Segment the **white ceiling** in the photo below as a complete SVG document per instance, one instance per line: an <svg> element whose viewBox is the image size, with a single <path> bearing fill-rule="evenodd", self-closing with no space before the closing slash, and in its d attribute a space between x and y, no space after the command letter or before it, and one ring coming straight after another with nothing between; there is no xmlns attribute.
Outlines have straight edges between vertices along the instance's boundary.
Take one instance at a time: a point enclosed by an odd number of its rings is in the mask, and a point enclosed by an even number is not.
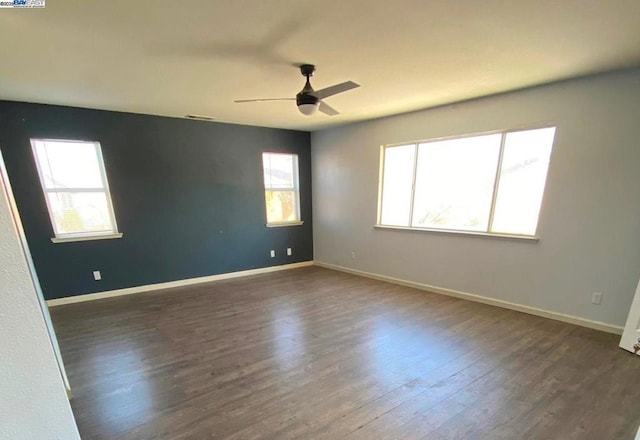
<svg viewBox="0 0 640 440"><path fill-rule="evenodd" d="M308 130L424 108L592 73L640 65L640 0L414 0L398 1L364 0L171 0L48 0L45 9L0 9L0 99L57 104L181 117L188 113L211 115L224 122ZM303 78L293 64L306 62L319 66L311 84L317 89L350 79L363 87L326 99L343 114L332 117L321 114L308 117L299 114L293 102L235 104L234 99L292 97L303 87Z"/></svg>

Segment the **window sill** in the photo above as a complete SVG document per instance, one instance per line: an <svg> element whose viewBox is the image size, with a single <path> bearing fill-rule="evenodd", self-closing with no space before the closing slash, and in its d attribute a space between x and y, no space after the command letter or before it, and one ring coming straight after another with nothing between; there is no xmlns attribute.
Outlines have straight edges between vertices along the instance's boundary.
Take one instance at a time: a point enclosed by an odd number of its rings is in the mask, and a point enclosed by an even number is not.
<svg viewBox="0 0 640 440"><path fill-rule="evenodd" d="M59 237L51 238L52 243L64 243L69 242L88 241L97 240L114 239L118 239L123 237L123 233L110 233L106 234L101 234L87 235L77 236Z"/></svg>
<svg viewBox="0 0 640 440"><path fill-rule="evenodd" d="M374 225L374 229L391 230L399 230L416 232L439 233L468 236L484 237L522 240L535 242L539 241L539 237L535 236L520 235L514 234L508 234L492 233L472 231L438 229L395 226L379 225Z"/></svg>
<svg viewBox="0 0 640 440"><path fill-rule="evenodd" d="M304 222L302 221L295 221L293 222L271 223L267 223L265 226L269 228L282 227L295 226L299 226L304 224Z"/></svg>

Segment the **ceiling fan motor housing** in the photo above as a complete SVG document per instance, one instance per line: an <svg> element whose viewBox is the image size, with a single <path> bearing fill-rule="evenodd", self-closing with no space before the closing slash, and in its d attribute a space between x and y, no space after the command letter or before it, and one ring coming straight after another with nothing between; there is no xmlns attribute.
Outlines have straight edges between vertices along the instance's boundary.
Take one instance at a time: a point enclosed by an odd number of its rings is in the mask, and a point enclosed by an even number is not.
<svg viewBox="0 0 640 440"><path fill-rule="evenodd" d="M303 115L308 116L315 114L318 109L320 105L320 99L317 97L310 94L311 93L304 90L296 95L296 101L298 109Z"/></svg>
<svg viewBox="0 0 640 440"><path fill-rule="evenodd" d="M319 98L308 93L309 92L302 91L296 95L296 102L298 106L306 104L315 105L319 105L320 98L319 100Z"/></svg>

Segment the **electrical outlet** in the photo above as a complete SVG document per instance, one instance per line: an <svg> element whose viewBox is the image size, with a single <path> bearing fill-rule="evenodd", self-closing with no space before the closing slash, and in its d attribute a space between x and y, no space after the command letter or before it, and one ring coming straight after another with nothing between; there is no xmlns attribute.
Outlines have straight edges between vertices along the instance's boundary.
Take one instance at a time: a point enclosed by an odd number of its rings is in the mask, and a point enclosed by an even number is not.
<svg viewBox="0 0 640 440"><path fill-rule="evenodd" d="M273 258L276 256L275 250L270 250L270 257Z"/></svg>
<svg viewBox="0 0 640 440"><path fill-rule="evenodd" d="M599 305L601 304L602 298L602 293L600 292L594 292L592 295L592 304Z"/></svg>
<svg viewBox="0 0 640 440"><path fill-rule="evenodd" d="M93 271L93 276L95 281L101 280L101 272L99 271Z"/></svg>
<svg viewBox="0 0 640 440"><path fill-rule="evenodd" d="M351 255L351 259L354 260L356 259L356 252L354 251L352 251Z"/></svg>
<svg viewBox="0 0 640 440"><path fill-rule="evenodd" d="M290 256L292 255L292 250L291 248L287 248L287 255Z"/></svg>

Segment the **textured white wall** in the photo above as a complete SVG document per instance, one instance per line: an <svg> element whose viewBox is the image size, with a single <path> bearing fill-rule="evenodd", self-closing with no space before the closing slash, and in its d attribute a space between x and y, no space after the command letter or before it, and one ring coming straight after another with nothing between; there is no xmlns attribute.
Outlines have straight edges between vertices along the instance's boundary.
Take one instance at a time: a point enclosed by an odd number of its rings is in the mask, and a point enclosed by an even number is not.
<svg viewBox="0 0 640 440"><path fill-rule="evenodd" d="M0 188L0 439L15 440L74 440L80 438L75 424L62 379L59 372L54 354L27 265L11 215L5 192Z"/></svg>
<svg viewBox="0 0 640 440"><path fill-rule="evenodd" d="M620 326L624 324L640 271L640 69L575 80L417 112L312 133L314 260L517 303ZM538 231L540 242L410 231L376 230L380 145L501 129L530 128L551 124L558 126ZM590 302L593 291L604 292L602 304L594 307ZM356 251L357 259L351 260L351 251Z"/></svg>

